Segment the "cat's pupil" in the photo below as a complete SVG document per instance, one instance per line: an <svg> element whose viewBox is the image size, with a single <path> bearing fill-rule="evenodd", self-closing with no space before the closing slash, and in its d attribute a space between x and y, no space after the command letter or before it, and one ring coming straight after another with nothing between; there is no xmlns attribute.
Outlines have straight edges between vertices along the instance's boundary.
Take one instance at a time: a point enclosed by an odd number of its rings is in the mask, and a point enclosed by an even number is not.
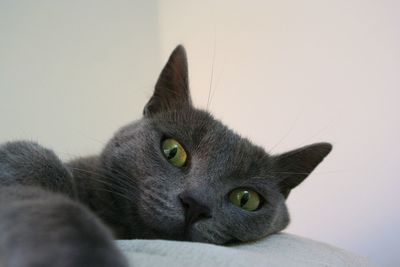
<svg viewBox="0 0 400 267"><path fill-rule="evenodd" d="M167 159L171 159L175 157L177 153L178 150L177 146L174 146L174 147L169 150L168 149L167 156L168 154Z"/></svg>
<svg viewBox="0 0 400 267"><path fill-rule="evenodd" d="M248 191L245 191L241 199L240 200L240 206L242 207L248 202L250 195Z"/></svg>

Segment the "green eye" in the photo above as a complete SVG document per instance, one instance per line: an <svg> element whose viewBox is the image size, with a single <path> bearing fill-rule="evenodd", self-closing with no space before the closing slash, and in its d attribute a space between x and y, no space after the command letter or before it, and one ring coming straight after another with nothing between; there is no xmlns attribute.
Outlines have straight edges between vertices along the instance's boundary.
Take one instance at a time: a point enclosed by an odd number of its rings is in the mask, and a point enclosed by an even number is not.
<svg viewBox="0 0 400 267"><path fill-rule="evenodd" d="M187 160L187 156L186 152L179 142L174 139L165 139L162 143L162 151L164 155L171 164L177 167L181 167L185 164Z"/></svg>
<svg viewBox="0 0 400 267"><path fill-rule="evenodd" d="M257 209L260 205L261 200L259 194L254 191L245 189L240 189L240 188L232 191L229 195L229 200L235 205L245 210L249 211L253 211Z"/></svg>

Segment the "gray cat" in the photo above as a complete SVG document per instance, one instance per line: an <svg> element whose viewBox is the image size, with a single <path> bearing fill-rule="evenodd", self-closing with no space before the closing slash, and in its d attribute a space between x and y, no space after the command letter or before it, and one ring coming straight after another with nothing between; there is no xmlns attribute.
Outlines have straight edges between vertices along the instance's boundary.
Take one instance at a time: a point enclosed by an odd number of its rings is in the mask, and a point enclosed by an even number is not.
<svg viewBox="0 0 400 267"><path fill-rule="evenodd" d="M206 112L192 107L189 89L186 53L182 46L178 46L171 55L156 84L154 94L144 108L143 118L120 129L108 143L100 155L80 159L67 163L62 163L53 152L35 143L22 141L6 143L0 146L0 266L24 267L29 266L127 266L126 260L113 243L113 238L124 239L144 238L149 239L169 239L224 244L228 242L255 240L280 231L288 225L289 217L285 202L291 190L302 182L331 150L332 146L327 143L314 144L279 155L269 155L262 149L229 129Z"/></svg>

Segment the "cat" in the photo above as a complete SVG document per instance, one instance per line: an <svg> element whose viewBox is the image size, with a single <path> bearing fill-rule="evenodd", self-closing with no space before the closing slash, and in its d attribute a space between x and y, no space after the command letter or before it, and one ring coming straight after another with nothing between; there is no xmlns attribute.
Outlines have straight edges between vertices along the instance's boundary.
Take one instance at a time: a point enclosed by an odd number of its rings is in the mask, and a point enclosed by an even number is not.
<svg viewBox="0 0 400 267"><path fill-rule="evenodd" d="M229 129L207 112L193 107L189 90L188 69L185 49L180 45L175 48L160 75L151 98L145 106L142 118L119 129L99 155L77 159L64 164L52 151L32 142L24 141L10 142L0 145L0 266L127 266L127 261L112 242L113 238L122 239L166 239L223 244L233 241L248 241L255 240L280 231L289 224L289 215L285 202L291 190L300 184L330 152L333 147L328 143L317 143L278 155L271 155Z"/></svg>

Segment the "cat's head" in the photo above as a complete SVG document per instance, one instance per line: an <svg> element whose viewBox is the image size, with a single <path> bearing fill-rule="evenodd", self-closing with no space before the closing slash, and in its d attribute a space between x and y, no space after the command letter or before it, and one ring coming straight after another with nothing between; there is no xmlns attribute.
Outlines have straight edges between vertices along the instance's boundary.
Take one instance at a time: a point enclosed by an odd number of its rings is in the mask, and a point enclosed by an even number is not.
<svg viewBox="0 0 400 267"><path fill-rule="evenodd" d="M109 175L118 186L122 197L116 197L123 205L126 219L134 217L131 222L125 222L140 238L161 238L207 242L221 244L234 240L248 241L257 239L284 229L289 224L289 217L285 201L291 190L302 182L316 167L332 149L329 143L320 143L307 146L279 155L269 155L260 147L241 137L206 112L193 107L190 97L186 54L183 46L178 46L171 55L159 78L153 95L145 107L143 118L120 129L104 150L102 158Z"/></svg>

